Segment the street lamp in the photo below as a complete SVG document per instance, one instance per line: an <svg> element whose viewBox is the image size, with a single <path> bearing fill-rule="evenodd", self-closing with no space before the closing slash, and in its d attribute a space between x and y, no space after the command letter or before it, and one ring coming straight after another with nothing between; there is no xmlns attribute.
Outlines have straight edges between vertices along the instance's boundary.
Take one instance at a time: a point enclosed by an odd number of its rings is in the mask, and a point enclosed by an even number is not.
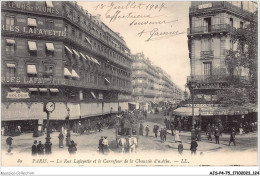
<svg viewBox="0 0 260 176"><path fill-rule="evenodd" d="M67 130L66 141L66 145L69 146L70 144L71 139L70 136L70 126L69 121L70 115L70 111L69 107L67 107L67 111L68 113L66 118L67 122Z"/></svg>
<svg viewBox="0 0 260 176"><path fill-rule="evenodd" d="M191 140L195 139L195 135L194 120L194 88L196 87L196 83L192 81L189 82L189 87L191 90L192 105L192 123L191 136Z"/></svg>
<svg viewBox="0 0 260 176"><path fill-rule="evenodd" d="M199 110L199 125L201 130L201 126L202 120L201 113L202 111L200 107Z"/></svg>

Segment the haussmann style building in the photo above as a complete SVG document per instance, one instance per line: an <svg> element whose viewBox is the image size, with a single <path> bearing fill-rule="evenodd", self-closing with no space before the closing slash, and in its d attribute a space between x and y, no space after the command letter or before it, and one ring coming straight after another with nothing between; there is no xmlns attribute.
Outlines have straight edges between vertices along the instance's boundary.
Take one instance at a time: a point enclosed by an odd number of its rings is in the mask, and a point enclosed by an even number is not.
<svg viewBox="0 0 260 176"><path fill-rule="evenodd" d="M248 109L231 107L223 107L223 105L218 103L216 92L231 86L227 79L229 75L225 59L228 50L236 50L238 46L238 43L233 41L231 36L233 35L234 31L244 27L246 25L252 20L252 13L256 11L258 3L249 1L192 1L189 11L189 27L187 32L191 75L188 76L187 83L190 89L190 93L194 95L194 115L197 117L202 117L202 129L206 129L206 125L215 123L220 120L224 126L224 129L228 130L232 126L239 127L240 123L245 120L250 123L255 121L257 116L249 113ZM248 81L249 70L242 67L237 67L234 72L234 77L242 82ZM175 110L176 114L185 117L192 116L192 102L190 99L184 107L179 108ZM257 111L256 108L249 108L253 111ZM194 86L191 87L191 82Z"/></svg>
<svg viewBox="0 0 260 176"><path fill-rule="evenodd" d="M2 30L1 49L2 99L1 105L2 127L9 132L14 131L19 124L22 131L33 131L40 128L46 124L46 114L43 110L43 106L45 102L52 101L55 103L55 109L50 115L50 121L52 128L56 129L65 122L66 117L69 116L69 121L81 121L82 124L87 119L102 117L118 112L118 109L123 110L128 109L128 103L131 97L132 90L131 85L131 70L132 60L130 56L130 51L122 37L100 21L99 16L93 16L81 7L76 2L40 1L6 1L1 3L1 10L2 14L1 19Z"/></svg>
<svg viewBox="0 0 260 176"><path fill-rule="evenodd" d="M144 109L149 111L153 108L160 106L160 107L168 105L177 103L181 101L183 97L183 92L177 85L173 83L170 76L163 70L159 67L152 64L150 60L142 53L138 53L134 55L133 54L132 75L133 97L133 99L140 104L140 109Z"/></svg>

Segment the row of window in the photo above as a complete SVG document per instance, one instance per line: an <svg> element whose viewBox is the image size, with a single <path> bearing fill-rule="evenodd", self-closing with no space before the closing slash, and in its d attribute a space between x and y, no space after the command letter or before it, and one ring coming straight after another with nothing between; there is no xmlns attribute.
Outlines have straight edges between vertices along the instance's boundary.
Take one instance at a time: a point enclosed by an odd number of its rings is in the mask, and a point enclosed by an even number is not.
<svg viewBox="0 0 260 176"><path fill-rule="evenodd" d="M85 76L84 78L86 79L87 83L91 83L99 85L105 85L103 84L109 85L111 82L114 86L115 85L123 87L130 87L130 81L124 80L125 79L120 79L116 77L107 75L107 76L98 75L91 73L84 72ZM64 78L67 79L79 80L80 78L79 74L73 69L71 69L71 72L68 68L64 68ZM6 73L6 77L16 77L16 65L13 63L7 63L5 73ZM54 74L54 65L49 64L45 64L47 65L44 65L44 69L43 78L52 78ZM37 77L38 72L35 64L28 64L26 68L27 68L27 76L30 77Z"/></svg>
<svg viewBox="0 0 260 176"><path fill-rule="evenodd" d="M95 48L107 54L121 62L127 65L130 65L131 63L131 62L121 55L98 42L93 39L92 39L83 33L82 33L78 31L77 32L75 28L72 28L71 32L68 32L68 26L70 26L66 24L64 29L68 36L72 36L72 38L74 38L86 41L87 43L91 45ZM14 26L15 24L15 16L13 15L6 15L6 19L5 21L7 26ZM28 19L27 17L27 24L29 28L36 28L37 26L37 20L38 19L29 17ZM46 22L46 28L51 30L54 29L54 25L53 20L47 19ZM115 43L112 39L111 44L116 46L116 48L120 48L118 44L115 45Z"/></svg>

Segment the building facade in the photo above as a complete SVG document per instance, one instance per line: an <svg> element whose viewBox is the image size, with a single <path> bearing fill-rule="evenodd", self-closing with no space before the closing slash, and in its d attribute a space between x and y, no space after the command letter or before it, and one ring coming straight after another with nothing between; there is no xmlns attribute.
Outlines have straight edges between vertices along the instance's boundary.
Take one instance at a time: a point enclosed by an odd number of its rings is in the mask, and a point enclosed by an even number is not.
<svg viewBox="0 0 260 176"><path fill-rule="evenodd" d="M192 82L196 84L189 91L194 94L194 101L196 109L195 111L195 115L201 114L207 116L213 116L214 114L213 110L208 112L203 112L203 108L211 109L209 107L222 106L217 101L216 91L224 89L231 85L227 79L230 75L227 64L225 60L228 50L236 51L238 48L238 43L233 41L231 37L235 31L247 25L252 19L252 13L256 11L257 7L257 3L248 1L196 1L198 2L192 1L189 11L189 27L187 32L190 63L191 69L191 74L187 80L188 84ZM233 74L238 80L243 82L249 80L249 70L242 67L236 67ZM216 114L222 115L226 114L222 112L216 112ZM201 112L197 112L199 107L201 108Z"/></svg>
<svg viewBox="0 0 260 176"><path fill-rule="evenodd" d="M45 123L46 119L46 114L43 110L44 102L51 101L55 102L55 109L50 115L50 120L64 120L69 114L70 120L76 120L105 115L117 112L119 107L122 109L127 109L129 100L132 92L131 81L131 70L132 60L130 56L130 51L122 37L100 21L99 16L93 16L81 7L76 2L38 1L30 1L22 2L6 1L1 3L1 9L2 39L1 44L2 70L2 126L21 125L25 127L25 121L30 128L35 128L35 124L41 125Z"/></svg>
<svg viewBox="0 0 260 176"><path fill-rule="evenodd" d="M148 110L156 104L158 104L161 102L171 103L175 103L179 102L182 98L182 93L181 89L176 86L171 80L171 77L164 71L158 67L153 65L149 59L145 57L143 53L138 53L135 55L133 55L132 79L133 93L133 97L136 102L143 104L145 109Z"/></svg>

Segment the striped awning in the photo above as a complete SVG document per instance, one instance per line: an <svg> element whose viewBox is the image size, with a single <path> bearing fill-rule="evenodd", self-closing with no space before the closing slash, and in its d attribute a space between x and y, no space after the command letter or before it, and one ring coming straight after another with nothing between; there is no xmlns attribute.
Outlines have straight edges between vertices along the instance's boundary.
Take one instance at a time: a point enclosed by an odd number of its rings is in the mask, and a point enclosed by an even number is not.
<svg viewBox="0 0 260 176"><path fill-rule="evenodd" d="M59 92L59 89L55 88L50 88L50 92L55 93Z"/></svg>
<svg viewBox="0 0 260 176"><path fill-rule="evenodd" d="M80 56L76 50L72 49L73 53L78 57L80 57Z"/></svg>
<svg viewBox="0 0 260 176"><path fill-rule="evenodd" d="M15 40L13 39L6 39L6 43L10 45L14 45L15 44Z"/></svg>
<svg viewBox="0 0 260 176"><path fill-rule="evenodd" d="M37 27L36 19L34 18L28 18L28 26L35 27Z"/></svg>
<svg viewBox="0 0 260 176"><path fill-rule="evenodd" d="M74 78L80 78L76 71L73 69L72 68L72 72L71 76Z"/></svg>
<svg viewBox="0 0 260 176"><path fill-rule="evenodd" d="M64 68L64 76L69 76L70 78L71 74L69 70L67 69L69 68Z"/></svg>
<svg viewBox="0 0 260 176"><path fill-rule="evenodd" d="M83 55L85 54L83 54L80 52L79 51L80 56L86 60L88 59Z"/></svg>
<svg viewBox="0 0 260 176"><path fill-rule="evenodd" d="M8 68L16 68L15 64L8 63L6 64Z"/></svg>
<svg viewBox="0 0 260 176"><path fill-rule="evenodd" d="M34 65L27 65L27 73L30 74L37 74L36 66Z"/></svg>
<svg viewBox="0 0 260 176"><path fill-rule="evenodd" d="M48 51L54 51L54 44L52 43L46 43L46 47Z"/></svg>
<svg viewBox="0 0 260 176"><path fill-rule="evenodd" d="M37 47L36 42L30 41L28 41L29 50L32 51L37 51Z"/></svg>
<svg viewBox="0 0 260 176"><path fill-rule="evenodd" d="M52 1L44 1L46 2L46 6L52 8L54 7Z"/></svg>
<svg viewBox="0 0 260 176"><path fill-rule="evenodd" d="M73 54L73 53L70 48L65 45L64 44L65 49L71 54Z"/></svg>
<svg viewBox="0 0 260 176"><path fill-rule="evenodd" d="M31 92L35 92L39 90L36 88L29 88L27 89Z"/></svg>

